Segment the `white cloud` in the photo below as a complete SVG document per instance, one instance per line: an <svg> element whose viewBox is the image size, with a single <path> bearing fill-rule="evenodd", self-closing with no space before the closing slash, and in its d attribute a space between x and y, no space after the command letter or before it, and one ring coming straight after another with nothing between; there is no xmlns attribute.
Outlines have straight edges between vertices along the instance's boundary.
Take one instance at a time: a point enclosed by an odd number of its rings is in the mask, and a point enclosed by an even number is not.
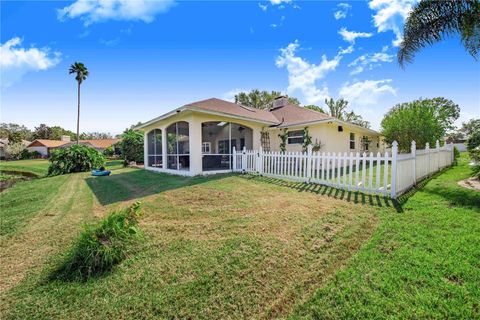
<svg viewBox="0 0 480 320"><path fill-rule="evenodd" d="M3 44L0 45L0 53L1 85L3 87L7 87L19 80L27 73L33 71L47 70L60 62L60 52L55 52L51 53L49 48L38 48L32 47L27 49L19 47L23 40L17 37L9 40Z"/></svg>
<svg viewBox="0 0 480 320"><path fill-rule="evenodd" d="M266 12L268 8L268 5L267 4L263 5L260 3L258 3L259 8L263 11Z"/></svg>
<svg viewBox="0 0 480 320"><path fill-rule="evenodd" d="M414 0L371 0L369 3L369 8L377 12L373 16L373 20L374 24L377 28L378 32L384 32L389 30L393 31L396 36L396 39L392 41L394 46L398 46L402 40L402 30L405 20L412 9L413 5L418 1Z"/></svg>
<svg viewBox="0 0 480 320"><path fill-rule="evenodd" d="M349 31L345 28L342 28L337 32L342 36L343 40L344 40L352 44L354 44L356 39L359 38L368 38L373 36L373 34L371 33L361 32Z"/></svg>
<svg viewBox="0 0 480 320"><path fill-rule="evenodd" d="M381 52L370 54L365 54L360 56L348 65L350 67L355 67L355 69L349 74L353 75L358 74L362 72L366 69L371 70L376 67L380 66L382 62L392 62L394 56L387 53L388 47L389 46L385 46Z"/></svg>
<svg viewBox="0 0 480 320"><path fill-rule="evenodd" d="M354 105L361 105L359 106L372 105L377 104L379 99L384 95L389 94L396 95L396 90L389 84L393 81L390 79L384 79L382 80L366 80L362 82L355 82L351 84L347 82L340 88L339 93L340 97L344 98Z"/></svg>
<svg viewBox="0 0 480 320"><path fill-rule="evenodd" d="M133 1L127 0L78 0L72 4L57 11L58 18L62 20L66 18L81 18L87 26L93 23L111 20L142 21L148 23L153 21L156 15L167 11L175 4L175 0L137 0Z"/></svg>
<svg viewBox="0 0 480 320"><path fill-rule="evenodd" d="M341 19L346 18L348 13L352 6L347 3L340 3L337 5L337 9L338 9L334 14L335 19L337 20Z"/></svg>
<svg viewBox="0 0 480 320"><path fill-rule="evenodd" d="M231 90L227 92L226 92L222 95L222 99L233 102L235 101L235 95L236 95L242 92L250 92L251 90L242 89L238 88L236 88Z"/></svg>
<svg viewBox="0 0 480 320"><path fill-rule="evenodd" d="M292 1L290 0L270 0L270 3L273 5L279 5L283 3L289 3Z"/></svg>
<svg viewBox="0 0 480 320"><path fill-rule="evenodd" d="M289 85L287 89L288 94L292 94L296 91L300 91L303 95L307 104L314 104L322 101L329 96L328 88L325 84L319 89L316 84L317 81L325 78L328 73L335 70L343 55L339 53L329 61L325 55L322 55L320 65L312 64L300 57L296 56L296 51L300 46L297 40L295 42L291 43L285 48L280 49L280 54L276 60L276 66L280 68L286 67L289 75Z"/></svg>

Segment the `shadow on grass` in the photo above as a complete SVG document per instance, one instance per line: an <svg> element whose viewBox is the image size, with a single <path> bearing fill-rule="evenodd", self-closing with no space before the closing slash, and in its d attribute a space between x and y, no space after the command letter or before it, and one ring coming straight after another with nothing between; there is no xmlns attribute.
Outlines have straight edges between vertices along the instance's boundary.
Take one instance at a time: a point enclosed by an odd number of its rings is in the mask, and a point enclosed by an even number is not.
<svg viewBox="0 0 480 320"><path fill-rule="evenodd" d="M299 192L308 192L323 195L337 199L344 200L348 202L365 204L376 207L392 207L399 213L403 212L403 208L399 202L383 195L376 195L366 194L358 191L354 192L318 184L313 183L297 182L279 179L270 177L254 175L242 175L243 178L254 181L258 181L277 185L293 189Z"/></svg>
<svg viewBox="0 0 480 320"><path fill-rule="evenodd" d="M203 183L210 181L222 179L230 175L228 174L222 174L205 177L205 176L186 177L155 172L139 169L129 169L129 171L116 172L112 170L112 175L101 177L90 177L86 178L86 183L93 192L101 205L106 205L118 202L136 199L170 190Z"/></svg>

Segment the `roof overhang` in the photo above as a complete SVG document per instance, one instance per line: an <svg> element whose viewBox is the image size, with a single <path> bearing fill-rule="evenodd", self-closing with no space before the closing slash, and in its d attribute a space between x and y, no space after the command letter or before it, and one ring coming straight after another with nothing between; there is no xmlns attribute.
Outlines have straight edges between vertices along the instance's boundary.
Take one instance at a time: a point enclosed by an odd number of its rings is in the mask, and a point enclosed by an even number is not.
<svg viewBox="0 0 480 320"><path fill-rule="evenodd" d="M244 117L223 112L207 110L200 108L196 107L193 105L185 105L151 120L133 128L137 130L141 130L157 122L167 119L187 110L189 111L206 114L219 116L226 117L234 119L242 120L267 125L276 125L277 122L270 121L266 121L255 119L248 117Z"/></svg>

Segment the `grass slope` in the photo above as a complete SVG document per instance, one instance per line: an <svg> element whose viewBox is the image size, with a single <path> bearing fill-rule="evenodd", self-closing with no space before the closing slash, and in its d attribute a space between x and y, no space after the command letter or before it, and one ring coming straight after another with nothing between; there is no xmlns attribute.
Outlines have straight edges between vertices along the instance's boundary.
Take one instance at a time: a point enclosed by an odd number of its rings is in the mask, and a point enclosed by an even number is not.
<svg viewBox="0 0 480 320"><path fill-rule="evenodd" d="M45 176L48 171L49 161L44 159L33 159L29 160L5 161L0 161L0 171L5 170L20 171L33 173L40 176Z"/></svg>
<svg viewBox="0 0 480 320"><path fill-rule="evenodd" d="M67 182L79 186L79 191L69 195L74 200L58 199L52 218L41 214L25 227L16 231L2 250L9 257L0 269L0 277L4 283L0 314L2 319L29 318L94 318L98 319L121 318L201 318L206 319L269 318L288 315L295 305L311 296L317 286L327 281L369 238L375 229L377 220L371 206L361 206L309 192L299 192L296 188L305 188L304 184L282 186L247 176L230 175L188 178L153 173L135 169L118 169L109 177L92 178L81 174L67 175ZM140 252L126 260L105 276L85 283L48 280L48 276L67 248L83 221L88 221L110 209L125 205L137 199L142 200L146 212L140 223L146 234L147 243ZM31 253L36 257L33 262L28 259ZM45 219L56 219L55 225ZM17 264L29 266L18 269ZM31 233L38 228L41 233Z"/></svg>
<svg viewBox="0 0 480 320"><path fill-rule="evenodd" d="M475 319L480 317L480 193L457 186L457 181L466 178L471 174L471 170L467 165L467 158L463 156L458 165L425 184L426 185L407 200L403 206L404 213L382 215L382 222L369 243L354 258L347 269L339 272L329 284L318 291L310 301L297 309L292 319L308 318L313 319L394 318L452 318Z"/></svg>

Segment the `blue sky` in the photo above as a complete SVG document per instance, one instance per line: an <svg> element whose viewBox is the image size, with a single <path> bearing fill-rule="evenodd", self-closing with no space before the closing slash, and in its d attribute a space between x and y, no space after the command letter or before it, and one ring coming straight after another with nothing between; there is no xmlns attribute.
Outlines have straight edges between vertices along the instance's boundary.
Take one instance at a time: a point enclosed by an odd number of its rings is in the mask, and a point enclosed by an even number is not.
<svg viewBox="0 0 480 320"><path fill-rule="evenodd" d="M62 126L74 131L76 124L76 84L73 76L68 75L68 67L75 61L84 62L90 71L90 76L82 86L81 131L100 131L118 133L132 124L150 119L186 103L211 97L232 99L234 92L256 88L281 91L298 98L303 103L323 106L324 97L347 98L353 110L359 113L377 129L384 113L395 104L423 97L443 96L457 102L462 110L460 122L480 115L480 65L462 47L457 36L424 50L416 56L415 62L402 70L396 62L396 45L401 37L403 22L412 5L412 1L395 0L302 2L286 1L202 2L125 0L95 1L68 1L70 2L38 1L31 2L1 1L1 122L12 122L24 124L31 128L40 123Z"/></svg>

